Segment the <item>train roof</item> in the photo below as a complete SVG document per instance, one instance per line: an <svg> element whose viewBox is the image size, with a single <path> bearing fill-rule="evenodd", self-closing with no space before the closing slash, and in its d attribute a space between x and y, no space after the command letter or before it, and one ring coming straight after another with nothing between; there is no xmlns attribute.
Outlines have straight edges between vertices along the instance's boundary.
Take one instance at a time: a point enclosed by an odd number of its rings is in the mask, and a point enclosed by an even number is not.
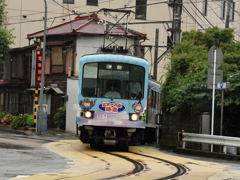
<svg viewBox="0 0 240 180"><path fill-rule="evenodd" d="M80 61L81 63L92 62L116 62L125 63L134 64L147 67L149 66L149 62L148 64L147 60L141 58L128 55L116 54L109 54L102 53L98 54L91 54L83 56Z"/></svg>

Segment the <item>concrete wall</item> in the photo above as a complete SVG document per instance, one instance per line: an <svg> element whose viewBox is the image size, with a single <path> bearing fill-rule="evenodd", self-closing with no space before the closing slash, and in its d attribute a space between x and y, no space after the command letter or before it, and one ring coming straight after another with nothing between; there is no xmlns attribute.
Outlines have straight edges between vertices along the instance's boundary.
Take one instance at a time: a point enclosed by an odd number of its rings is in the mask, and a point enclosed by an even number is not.
<svg viewBox="0 0 240 180"><path fill-rule="evenodd" d="M75 133L76 131L76 120L77 108L78 90L79 92L78 85L78 79L74 79L68 78L67 81L67 94L68 98L66 104L66 131L69 132Z"/></svg>

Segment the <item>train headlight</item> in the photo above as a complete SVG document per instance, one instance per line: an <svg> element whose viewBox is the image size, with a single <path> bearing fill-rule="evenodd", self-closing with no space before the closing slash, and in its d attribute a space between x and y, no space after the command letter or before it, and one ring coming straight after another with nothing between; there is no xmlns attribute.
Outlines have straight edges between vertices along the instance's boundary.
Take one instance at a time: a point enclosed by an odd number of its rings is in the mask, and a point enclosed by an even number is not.
<svg viewBox="0 0 240 180"><path fill-rule="evenodd" d="M137 114L132 114L131 113L130 118L132 121L137 121L139 119L139 115Z"/></svg>
<svg viewBox="0 0 240 180"><path fill-rule="evenodd" d="M84 113L84 117L87 118L92 118L93 117L93 113L90 111L85 111Z"/></svg>

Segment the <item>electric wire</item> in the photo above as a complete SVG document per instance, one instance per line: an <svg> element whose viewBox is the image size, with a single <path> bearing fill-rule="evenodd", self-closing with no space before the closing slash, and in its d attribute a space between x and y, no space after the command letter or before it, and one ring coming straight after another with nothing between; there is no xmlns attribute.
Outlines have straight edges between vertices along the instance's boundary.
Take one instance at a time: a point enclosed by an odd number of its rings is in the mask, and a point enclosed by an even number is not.
<svg viewBox="0 0 240 180"><path fill-rule="evenodd" d="M196 20L188 10L183 4L182 6L185 11L186 12L187 12L192 19L201 27L201 29L205 30L205 28Z"/></svg>
<svg viewBox="0 0 240 180"><path fill-rule="evenodd" d="M195 8L202 16L213 28L215 26L207 19L195 5L192 1L193 0L189 0L190 2Z"/></svg>
<svg viewBox="0 0 240 180"><path fill-rule="evenodd" d="M207 26L208 27L208 24L206 24L206 22L202 19L202 16L199 15L199 13L195 9L194 7L191 6L189 6L191 9L193 11L198 18L198 19L202 21L202 24L204 24L204 26ZM193 9L194 8L194 9ZM202 14L201 14L202 15Z"/></svg>

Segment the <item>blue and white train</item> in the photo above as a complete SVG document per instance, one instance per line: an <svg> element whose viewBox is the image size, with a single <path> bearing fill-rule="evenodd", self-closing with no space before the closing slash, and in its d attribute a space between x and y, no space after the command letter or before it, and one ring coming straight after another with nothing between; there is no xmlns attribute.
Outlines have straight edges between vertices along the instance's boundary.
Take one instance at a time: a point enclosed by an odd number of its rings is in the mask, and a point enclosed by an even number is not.
<svg viewBox="0 0 240 180"><path fill-rule="evenodd" d="M95 54L83 56L80 60L79 89L79 95L78 100L80 111L76 119L77 126L80 132L80 140L84 143L89 143L94 148L106 145L116 145L126 147L135 144L156 141L156 131L158 124L160 109L160 85L156 82L149 80L149 63L144 59L126 55L106 54Z"/></svg>

